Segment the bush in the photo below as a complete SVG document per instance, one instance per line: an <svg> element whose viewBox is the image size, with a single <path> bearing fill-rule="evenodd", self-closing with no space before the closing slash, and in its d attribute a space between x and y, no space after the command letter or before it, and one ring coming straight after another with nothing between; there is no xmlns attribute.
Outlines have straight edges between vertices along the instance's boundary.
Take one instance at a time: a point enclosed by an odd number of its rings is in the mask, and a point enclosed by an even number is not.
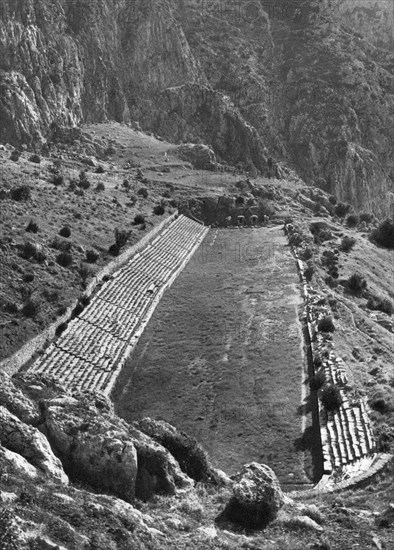
<svg viewBox="0 0 394 550"><path fill-rule="evenodd" d="M34 273L28 272L26 272L24 276L24 281L27 283L33 282L35 277Z"/></svg>
<svg viewBox="0 0 394 550"><path fill-rule="evenodd" d="M375 243L389 249L394 249L394 220L388 218L380 224L372 233L371 238Z"/></svg>
<svg viewBox="0 0 394 550"><path fill-rule="evenodd" d="M331 276L333 275L328 275L325 279L326 284L331 288L335 288L338 286L338 282L336 279L336 277Z"/></svg>
<svg viewBox="0 0 394 550"><path fill-rule="evenodd" d="M56 186L60 186L64 184L64 179L63 175L59 174L54 174L52 178L52 183ZM70 183L70 188L71 186L71 181Z"/></svg>
<svg viewBox="0 0 394 550"><path fill-rule="evenodd" d="M332 318L329 316L324 316L318 323L318 330L321 332L333 332L335 331L335 327Z"/></svg>
<svg viewBox="0 0 394 550"><path fill-rule="evenodd" d="M141 214L136 214L134 218L134 225L137 225L145 223L145 219L143 215Z"/></svg>
<svg viewBox="0 0 394 550"><path fill-rule="evenodd" d="M360 222L371 223L374 219L374 215L371 213L366 212L362 212L359 217L360 221Z"/></svg>
<svg viewBox="0 0 394 550"><path fill-rule="evenodd" d="M238 205L243 205L245 201L244 202L244 197L240 196L238 196L237 198L236 196L235 204Z"/></svg>
<svg viewBox="0 0 394 550"><path fill-rule="evenodd" d="M98 167L96 169L96 173L101 174L105 173L105 170L103 166L102 165L98 165Z"/></svg>
<svg viewBox="0 0 394 550"><path fill-rule="evenodd" d="M109 247L108 252L113 256L118 256L120 251L120 250L119 246L115 243Z"/></svg>
<svg viewBox="0 0 394 550"><path fill-rule="evenodd" d="M128 191L129 189L130 191L131 186L130 182L128 181L130 180L124 179L122 183L122 187Z"/></svg>
<svg viewBox="0 0 394 550"><path fill-rule="evenodd" d="M356 242L356 239L352 237L346 236L341 240L340 250L344 252L348 252L353 249L354 246Z"/></svg>
<svg viewBox="0 0 394 550"><path fill-rule="evenodd" d="M312 247L308 246L306 248L299 253L300 258L304 261L310 260L313 256L313 251Z"/></svg>
<svg viewBox="0 0 394 550"><path fill-rule="evenodd" d="M78 271L84 283L86 282L86 281L89 277L94 275L94 273L93 268L89 265L85 263L82 263L80 266Z"/></svg>
<svg viewBox="0 0 394 550"><path fill-rule="evenodd" d="M115 228L115 242L118 248L119 249L125 245L131 233L126 230L120 230L117 228Z"/></svg>
<svg viewBox="0 0 394 550"><path fill-rule="evenodd" d="M38 249L38 245L35 243L30 241L26 241L22 246L22 255L25 259L29 259L36 256Z"/></svg>
<svg viewBox="0 0 394 550"><path fill-rule="evenodd" d="M58 238L59 237L55 237L55 238L50 245L52 249L53 248L62 252L70 252L72 248L72 244L70 241L66 241Z"/></svg>
<svg viewBox="0 0 394 550"><path fill-rule="evenodd" d="M328 199L331 204L335 206L337 202L337 198L334 195L330 195Z"/></svg>
<svg viewBox="0 0 394 550"><path fill-rule="evenodd" d="M339 409L342 403L342 397L340 391L338 387L330 384L323 387L321 398L323 405L327 411L331 412L335 411Z"/></svg>
<svg viewBox="0 0 394 550"><path fill-rule="evenodd" d="M62 252L56 256L56 262L61 266L65 268L66 268L72 265L73 259L71 254L67 252Z"/></svg>
<svg viewBox="0 0 394 550"><path fill-rule="evenodd" d="M323 371L319 370L313 377L310 382L310 389L313 391L317 391L323 387L325 382L325 376Z"/></svg>
<svg viewBox="0 0 394 550"><path fill-rule="evenodd" d="M30 199L31 197L31 190L29 186L27 185L22 185L22 186L10 189L10 195L13 200L18 201L26 201Z"/></svg>
<svg viewBox="0 0 394 550"><path fill-rule="evenodd" d="M359 294L364 291L367 287L367 283L365 279L362 275L358 273L353 273L349 278L346 283L349 290L356 294Z"/></svg>
<svg viewBox="0 0 394 550"><path fill-rule="evenodd" d="M177 208L178 204L177 200L173 199L170 199L169 202L169 206L171 206L173 208Z"/></svg>
<svg viewBox="0 0 394 550"><path fill-rule="evenodd" d="M360 220L357 214L349 214L346 219L346 225L350 228L354 228L358 226Z"/></svg>
<svg viewBox="0 0 394 550"><path fill-rule="evenodd" d="M149 193L147 188L143 187L139 189L138 188L137 194L142 196L142 197L146 199L148 197Z"/></svg>
<svg viewBox="0 0 394 550"><path fill-rule="evenodd" d="M153 213L156 215L163 215L165 212L165 208L161 204L154 206Z"/></svg>
<svg viewBox="0 0 394 550"><path fill-rule="evenodd" d="M162 193L162 197L167 198L171 198L171 193L169 191L165 191Z"/></svg>
<svg viewBox="0 0 394 550"><path fill-rule="evenodd" d="M304 275L306 279L308 282L311 281L312 278L315 272L315 267L313 263L314 262L309 261L305 269L304 270Z"/></svg>
<svg viewBox="0 0 394 550"><path fill-rule="evenodd" d="M88 263L94 263L98 260L99 256L99 253L92 249L90 249L86 251L86 259Z"/></svg>
<svg viewBox="0 0 394 550"><path fill-rule="evenodd" d="M290 235L289 240L290 245L294 247L298 247L302 245L303 241L302 235L299 233L295 232Z"/></svg>
<svg viewBox="0 0 394 550"><path fill-rule="evenodd" d="M59 235L65 238L69 238L71 235L71 230L69 226L65 226L61 228L59 232Z"/></svg>
<svg viewBox="0 0 394 550"><path fill-rule="evenodd" d="M27 317L32 318L36 317L39 312L40 308L40 305L38 300L39 299L30 297L24 305L22 309L22 311L23 315Z"/></svg>
<svg viewBox="0 0 394 550"><path fill-rule="evenodd" d="M40 164L41 160L40 156L36 154L32 154L28 159L30 162Z"/></svg>
<svg viewBox="0 0 394 550"><path fill-rule="evenodd" d="M78 187L84 190L86 190L90 188L91 184L89 180L88 179L87 174L85 170L82 170L79 175L79 178Z"/></svg>
<svg viewBox="0 0 394 550"><path fill-rule="evenodd" d="M374 295L370 295L367 302L367 307L372 310L377 310L385 313L389 315L393 315L394 311L394 305L389 299Z"/></svg>
<svg viewBox="0 0 394 550"><path fill-rule="evenodd" d="M39 227L37 223L32 220L30 220L26 228L26 232L36 233L39 231Z"/></svg>
<svg viewBox="0 0 394 550"><path fill-rule="evenodd" d="M351 205L346 203L340 202L338 204L337 202L335 209L335 213L338 217L343 218L347 215L351 208Z"/></svg>
<svg viewBox="0 0 394 550"><path fill-rule="evenodd" d="M15 162L17 162L19 159L21 155L21 152L17 150L13 150L11 154L10 159L11 160Z"/></svg>
<svg viewBox="0 0 394 550"><path fill-rule="evenodd" d="M105 190L105 187L104 183L100 182L96 185L95 190L100 192Z"/></svg>

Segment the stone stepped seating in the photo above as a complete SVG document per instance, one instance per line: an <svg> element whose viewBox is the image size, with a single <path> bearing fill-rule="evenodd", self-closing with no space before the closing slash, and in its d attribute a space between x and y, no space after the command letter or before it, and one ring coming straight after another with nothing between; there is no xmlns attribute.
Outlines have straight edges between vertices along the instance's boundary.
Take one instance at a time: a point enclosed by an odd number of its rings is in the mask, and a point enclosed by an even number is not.
<svg viewBox="0 0 394 550"><path fill-rule="evenodd" d="M123 266L101 287L97 294L79 316L69 322L67 329L47 348L42 356L28 370L53 374L61 380L65 386L102 391L108 394L117 375L136 343L166 287L173 281L208 232L207 228L183 216L179 216L176 220Z"/></svg>

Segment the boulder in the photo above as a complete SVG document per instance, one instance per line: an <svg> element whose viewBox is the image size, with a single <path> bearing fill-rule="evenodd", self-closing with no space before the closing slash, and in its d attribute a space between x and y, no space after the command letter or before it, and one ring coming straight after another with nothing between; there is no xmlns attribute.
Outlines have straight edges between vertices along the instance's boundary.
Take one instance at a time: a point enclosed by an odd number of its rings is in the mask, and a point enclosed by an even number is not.
<svg viewBox="0 0 394 550"><path fill-rule="evenodd" d="M262 528L275 519L280 509L284 503L284 495L280 487L278 479L272 469L265 465L254 462L243 466L239 473L234 476L233 494L225 509L216 520L220 522L227 521L239 524L247 528Z"/></svg>
<svg viewBox="0 0 394 550"><path fill-rule="evenodd" d="M183 472L196 481L204 481L211 477L211 469L205 452L199 443L193 438L182 432L177 430L175 427L164 421L145 418L135 424L137 428L163 446L172 454L179 464Z"/></svg>
<svg viewBox="0 0 394 550"><path fill-rule="evenodd" d="M136 484L136 497L142 500L149 500L155 494L162 494L173 495L180 491L190 490L193 486L193 482L181 469L178 463L168 450L145 434L131 426L129 431L134 445L136 447L138 460L138 472Z"/></svg>
<svg viewBox="0 0 394 550"><path fill-rule="evenodd" d="M319 532L323 531L323 529L318 523L308 516L304 515L306 516L296 516L291 519L287 525L292 526L311 530Z"/></svg>
<svg viewBox="0 0 394 550"><path fill-rule="evenodd" d="M16 416L23 422L30 424L37 424L41 416L37 405L31 400L23 394L21 390L17 389L13 383L11 378L4 372L0 372L0 406L3 406Z"/></svg>
<svg viewBox="0 0 394 550"><path fill-rule="evenodd" d="M33 480L39 477L38 470L23 457L20 455L9 450L10 449L5 448L0 445L0 471L4 474L14 474L23 476Z"/></svg>
<svg viewBox="0 0 394 550"><path fill-rule="evenodd" d="M35 428L21 422L18 418L3 407L0 407L0 440L1 444L10 450L20 455L36 467L44 472L50 477L56 481L64 484L68 484L68 479L63 469L59 459L54 455L50 446L44 435Z"/></svg>
<svg viewBox="0 0 394 550"><path fill-rule="evenodd" d="M125 429L120 423L113 422L108 418L102 417L96 407L71 399L63 399L60 404L57 398L45 402L45 430L51 444L61 458L65 468L72 479L84 481L96 488L110 492L129 502L134 498L137 471L137 455L136 450Z"/></svg>
<svg viewBox="0 0 394 550"><path fill-rule="evenodd" d="M198 169L209 170L215 170L218 165L215 153L207 145L201 144L188 143L178 146L173 152L183 160L190 161L194 168Z"/></svg>

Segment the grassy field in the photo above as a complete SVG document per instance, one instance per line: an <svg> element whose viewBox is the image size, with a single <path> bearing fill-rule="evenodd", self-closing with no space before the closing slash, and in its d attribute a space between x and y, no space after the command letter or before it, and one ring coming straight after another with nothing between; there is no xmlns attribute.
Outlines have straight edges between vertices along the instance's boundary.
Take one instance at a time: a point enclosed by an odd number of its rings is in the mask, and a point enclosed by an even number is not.
<svg viewBox="0 0 394 550"><path fill-rule="evenodd" d="M120 378L114 396L117 412L129 421L147 416L164 419L197 438L207 450L215 465L233 474L243 463L254 460L271 465L283 484L308 482L304 469L304 455L298 446L306 420L297 413L302 397L301 389L306 370L298 313L300 298L296 268L281 228L211 230L194 257L172 287L164 296Z"/></svg>

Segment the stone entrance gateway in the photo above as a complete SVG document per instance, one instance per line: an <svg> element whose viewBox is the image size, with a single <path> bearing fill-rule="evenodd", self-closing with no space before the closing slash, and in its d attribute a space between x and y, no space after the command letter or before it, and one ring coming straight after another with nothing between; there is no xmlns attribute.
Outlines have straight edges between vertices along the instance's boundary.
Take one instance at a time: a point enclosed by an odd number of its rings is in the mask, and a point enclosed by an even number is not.
<svg viewBox="0 0 394 550"><path fill-rule="evenodd" d="M254 214L250 218L250 223L252 226L256 226L258 221L258 216Z"/></svg>
<svg viewBox="0 0 394 550"><path fill-rule="evenodd" d="M238 224L238 226L243 227L245 224L245 217L243 215L239 215L237 218Z"/></svg>

